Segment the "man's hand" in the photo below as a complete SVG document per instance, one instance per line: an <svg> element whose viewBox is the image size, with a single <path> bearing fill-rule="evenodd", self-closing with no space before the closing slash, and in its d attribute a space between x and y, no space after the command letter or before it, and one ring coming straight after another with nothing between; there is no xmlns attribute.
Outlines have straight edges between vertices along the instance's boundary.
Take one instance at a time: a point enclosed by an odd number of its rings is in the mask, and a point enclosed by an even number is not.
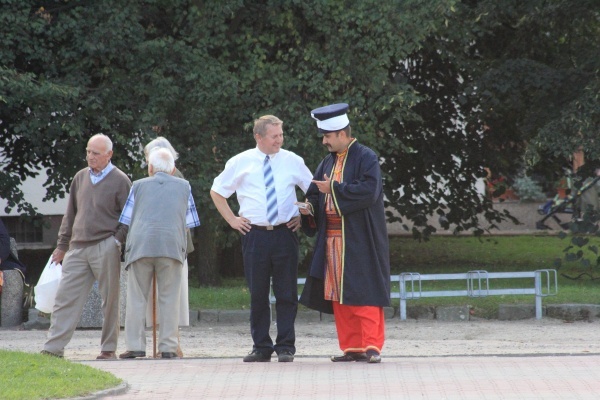
<svg viewBox="0 0 600 400"><path fill-rule="evenodd" d="M219 212L232 228L244 235L249 232L251 228L249 220L243 217L236 216L231 209L227 203L227 199L215 191L211 190L210 194L216 207Z"/></svg>
<svg viewBox="0 0 600 400"><path fill-rule="evenodd" d="M311 203L307 202L296 202L294 203L298 206L299 212L303 215L307 216L309 215L313 215L313 211L312 210L313 208Z"/></svg>
<svg viewBox="0 0 600 400"><path fill-rule="evenodd" d="M331 179L326 175L328 174L323 174L324 179L323 181L319 181L313 180L312 181L318 188L321 193L330 194L331 192Z"/></svg>
<svg viewBox="0 0 600 400"><path fill-rule="evenodd" d="M293 217L286 225L288 228L294 232L296 232L301 226L301 217L299 216L295 216L297 217Z"/></svg>
<svg viewBox="0 0 600 400"><path fill-rule="evenodd" d="M231 221L229 221L230 226L234 229L238 231L243 235L250 231L251 228L249 220L243 217L236 217Z"/></svg>
<svg viewBox="0 0 600 400"><path fill-rule="evenodd" d="M65 254L65 252L57 248L56 248L52 254L51 259L51 261L57 264L60 264L64 258Z"/></svg>

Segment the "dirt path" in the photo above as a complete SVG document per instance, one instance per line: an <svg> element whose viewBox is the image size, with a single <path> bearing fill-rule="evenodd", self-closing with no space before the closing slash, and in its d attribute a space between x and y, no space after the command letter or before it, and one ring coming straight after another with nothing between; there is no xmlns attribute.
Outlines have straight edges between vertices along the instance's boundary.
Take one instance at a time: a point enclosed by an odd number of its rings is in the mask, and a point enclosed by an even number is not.
<svg viewBox="0 0 600 400"><path fill-rule="evenodd" d="M383 355L394 356L421 357L459 355L501 355L518 354L522 355L577 354L600 354L600 341L598 337L600 321L567 323L556 319L545 318L541 320L508 321L486 320L463 322L410 321L387 320L386 339ZM185 357L221 358L226 357L243 357L252 347L248 323L215 324L181 328L181 344ZM314 323L302 322L296 324L297 348L297 357L315 356L324 357L340 353L337 342L335 327L332 322L320 322ZM0 328L0 349L30 352L40 352L46 337L46 331L29 331ZM64 355L71 360L93 360L99 352L100 330L77 330ZM147 330L147 354L152 355L152 332ZM125 351L124 335L120 334L118 352ZM272 337L276 336L276 327L272 328Z"/></svg>

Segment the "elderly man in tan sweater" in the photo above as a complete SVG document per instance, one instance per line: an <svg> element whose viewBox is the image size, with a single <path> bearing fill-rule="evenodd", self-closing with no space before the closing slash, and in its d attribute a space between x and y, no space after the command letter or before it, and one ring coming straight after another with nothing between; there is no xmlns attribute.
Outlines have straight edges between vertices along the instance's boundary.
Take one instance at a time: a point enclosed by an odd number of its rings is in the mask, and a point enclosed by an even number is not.
<svg viewBox="0 0 600 400"><path fill-rule="evenodd" d="M120 327L119 316L120 264L121 245L126 239L128 227L119 222L119 216L125 205L131 185L130 179L110 161L113 153L111 140L103 134L98 134L91 137L86 148L88 167L77 172L71 184L69 201L59 232L57 246L52 255L52 261L63 264L63 272L56 299L47 340L41 354L63 357L65 347L71 340L94 282L98 281L102 304L103 321L101 343L101 352L97 359L114 359Z"/></svg>

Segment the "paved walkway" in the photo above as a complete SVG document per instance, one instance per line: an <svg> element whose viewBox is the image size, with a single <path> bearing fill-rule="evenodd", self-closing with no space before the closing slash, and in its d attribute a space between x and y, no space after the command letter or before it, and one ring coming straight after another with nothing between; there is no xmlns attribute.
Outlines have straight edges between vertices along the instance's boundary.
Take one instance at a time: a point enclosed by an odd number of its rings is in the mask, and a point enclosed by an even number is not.
<svg viewBox="0 0 600 400"><path fill-rule="evenodd" d="M109 399L364 399L566 399L598 399L600 395L600 355L579 355L575 356L444 357L418 358L387 357L381 364L349 363L332 363L327 358L303 357L292 363L243 363L239 358L227 359L138 360L123 362L115 361L83 362L88 365L110 372L126 381L129 386L125 394L102 397Z"/></svg>
<svg viewBox="0 0 600 400"><path fill-rule="evenodd" d="M65 357L69 360L107 371L122 379L125 383L119 387L90 396L86 399L228 399L433 399L472 400L491 399L600 399L600 320L570 322L549 318L514 321L476 320L461 322L440 322L433 320L399 321L395 318L386 321L386 339L382 364L348 363L331 363L329 355L339 354L334 323L330 321L296 323L298 355L293 363L243 363L241 359L251 348L248 320L206 324L181 329L181 343L186 358L175 360L146 359L106 361L96 361L101 333L97 330L78 330L65 350ZM43 347L48 332L41 330L26 331L15 329L0 329L0 349L38 353ZM126 351L123 333L119 339L118 352ZM152 352L152 333L148 330L148 355ZM277 333L273 325L272 336Z"/></svg>
<svg viewBox="0 0 600 400"><path fill-rule="evenodd" d="M433 321L405 321L389 320L386 325L386 343L381 364L352 363L331 363L328 355L339 353L334 326L331 322L297 324L297 357L293 363L278 363L275 357L271 363L242 363L241 358L251 346L247 323L205 325L181 329L181 341L186 358L177 360L143 359L111 361L95 361L98 332L78 332L67 357L84 364L110 372L127 382L122 387L94 396L110 399L373 399L455 399L459 400L506 399L600 399L600 321L570 323L546 318L541 320L507 321L474 321L454 323L440 323ZM151 339L147 344L151 353Z"/></svg>

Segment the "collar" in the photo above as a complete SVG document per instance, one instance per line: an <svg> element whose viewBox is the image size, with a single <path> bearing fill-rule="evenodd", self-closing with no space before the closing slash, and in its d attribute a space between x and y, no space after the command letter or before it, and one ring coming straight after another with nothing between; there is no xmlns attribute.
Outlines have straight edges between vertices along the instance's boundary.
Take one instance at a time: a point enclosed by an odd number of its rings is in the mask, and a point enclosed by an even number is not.
<svg viewBox="0 0 600 400"><path fill-rule="evenodd" d="M92 169L93 168L88 167L89 172L91 176L97 177L101 177L106 175L111 169L112 171L113 166L110 160L109 162L105 168L101 171L99 173L95 173Z"/></svg>
<svg viewBox="0 0 600 400"><path fill-rule="evenodd" d="M352 139L352 140L345 149L341 152L336 153L336 154L338 157L345 156L348 152L349 148L355 143L357 139L355 138Z"/></svg>
<svg viewBox="0 0 600 400"><path fill-rule="evenodd" d="M278 153L268 154L262 152L257 146L255 149L258 156L260 156L261 160L261 161L265 159L266 156L268 156L270 160L273 160L279 152Z"/></svg>

